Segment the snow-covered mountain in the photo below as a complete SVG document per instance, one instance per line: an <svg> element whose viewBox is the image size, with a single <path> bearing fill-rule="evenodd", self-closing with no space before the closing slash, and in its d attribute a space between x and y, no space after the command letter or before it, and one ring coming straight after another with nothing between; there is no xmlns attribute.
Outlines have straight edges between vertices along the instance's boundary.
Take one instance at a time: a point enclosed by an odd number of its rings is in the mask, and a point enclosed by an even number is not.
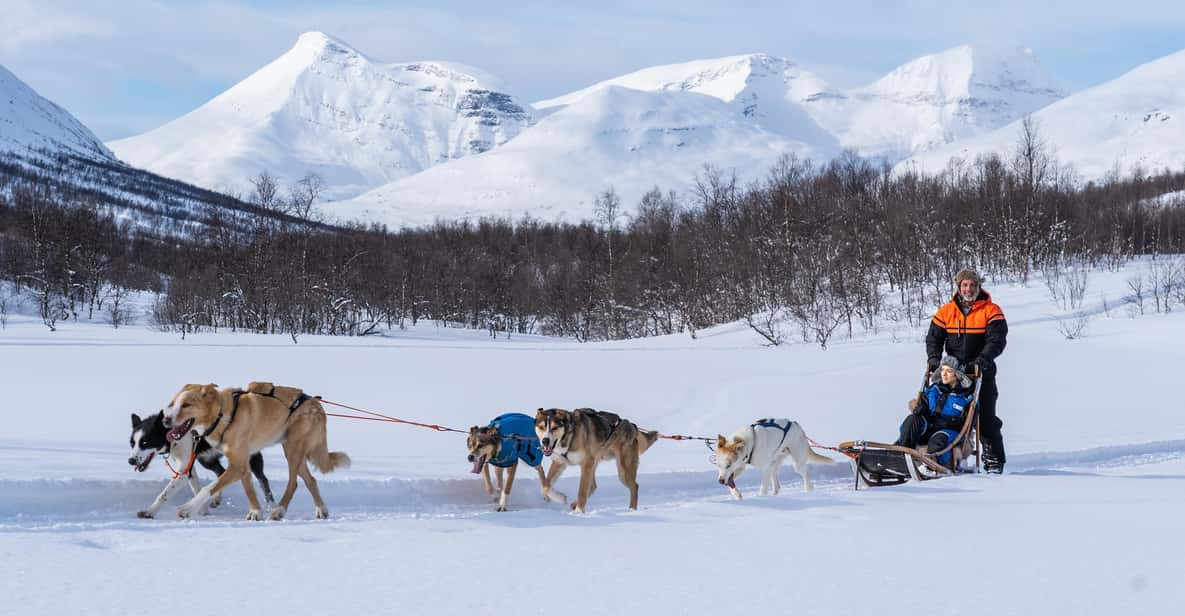
<svg viewBox="0 0 1185 616"><path fill-rule="evenodd" d="M818 122L836 136L844 147L854 149L863 156L895 162L912 155L994 130L1063 98L1066 93L1057 80L1044 71L1030 50L1023 48L1001 49L967 45L918 58L895 69L870 85L852 90L838 96L830 92L805 98L807 109Z"/></svg>
<svg viewBox="0 0 1185 616"><path fill-rule="evenodd" d="M532 122L531 108L500 89L495 80L470 67L440 62L385 64L373 61L341 41L316 31L301 35L291 50L196 110L150 132L108 144L125 162L209 188L242 187L248 179L264 169L289 182L314 171L326 181L328 198L347 197L450 160L486 151L511 139Z"/></svg>
<svg viewBox="0 0 1185 616"><path fill-rule="evenodd" d="M330 209L336 217L403 223L457 215L534 213L551 217L560 212L573 219L588 215L594 195L611 184L630 206L649 188L682 189L691 185L695 173L708 163L747 180L762 176L781 154L791 152L825 161L843 148L894 162L912 154L993 130L1063 97L1061 88L1025 49L995 50L966 46L913 60L866 87L841 92L792 61L758 53L647 68L532 105L545 119L503 148L469 160L456 161L392 183ZM647 141L650 134L695 131L695 140Z"/></svg>
<svg viewBox="0 0 1185 616"><path fill-rule="evenodd" d="M1083 179L1099 179L1114 169L1126 173L1138 166L1146 171L1158 171L1166 167L1179 170L1185 165L1185 71L1185 49L1138 67L1113 80L1074 94L1033 114L1040 136L1056 150L1059 160L1071 163ZM970 160L980 154L995 152L1007 157L1011 155L1020 132L1020 120L986 134L958 142L905 161L901 166L933 171L942 170L953 156Z"/></svg>
<svg viewBox="0 0 1185 616"><path fill-rule="evenodd" d="M114 156L93 133L67 111L40 95L0 64L0 152L15 152L24 157L38 157L44 152L55 153L67 153L88 159L114 162Z"/></svg>
<svg viewBox="0 0 1185 616"><path fill-rule="evenodd" d="M688 187L706 163L728 172L735 170L743 180L764 176L777 157L789 153L824 159L834 151L769 130L737 110L734 104L703 94L681 90L650 92L608 85L571 99L517 138L493 151L441 165L379 188L350 201L326 205L326 212L338 219L380 222L395 226L430 222L437 217L449 218L488 215L517 217L525 212L551 220L563 219L573 222L592 217L592 204L598 193L612 186L631 208L645 192L657 186L665 190Z"/></svg>
<svg viewBox="0 0 1185 616"><path fill-rule="evenodd" d="M67 204L87 203L115 215L122 221L134 225L148 236L182 237L192 234L216 216L218 225L235 230L247 229L249 217L276 216L274 212L262 212L234 198L135 168L118 160L90 130L61 107L41 96L4 67L0 65L0 164L0 191L24 185Z"/></svg>
<svg viewBox="0 0 1185 616"><path fill-rule="evenodd" d="M834 137L819 126L803 107L803 101L814 99L824 100L842 95L832 89L821 79L789 60L762 54L745 55L651 67L598 83L583 89L555 98L536 102L533 106L542 113L551 112L583 99L606 88L615 86L650 92L692 92L713 97L729 104L733 111L768 131L803 140L823 148L834 146Z"/></svg>

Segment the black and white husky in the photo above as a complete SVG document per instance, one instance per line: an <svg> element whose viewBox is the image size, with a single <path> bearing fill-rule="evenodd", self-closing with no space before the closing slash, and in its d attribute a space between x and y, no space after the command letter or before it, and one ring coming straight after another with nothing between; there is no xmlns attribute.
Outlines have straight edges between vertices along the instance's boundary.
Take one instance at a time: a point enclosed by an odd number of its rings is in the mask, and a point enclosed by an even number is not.
<svg viewBox="0 0 1185 616"><path fill-rule="evenodd" d="M132 430L130 440L131 452L128 462L138 472L144 472L156 455L166 456L176 475L147 509L137 512L139 518L153 518L162 506L181 488L183 481L187 481L195 496L201 488L193 468L184 473L196 446L196 462L217 475L221 475L225 470L220 461L222 453L195 433L171 443L165 438L168 431L163 422L163 411L143 419L135 413L131 414ZM270 508L274 501L268 480L264 474L263 459L259 452L250 456L250 467L254 476L259 480ZM216 501L203 508L202 514L208 513L208 506L219 506Z"/></svg>

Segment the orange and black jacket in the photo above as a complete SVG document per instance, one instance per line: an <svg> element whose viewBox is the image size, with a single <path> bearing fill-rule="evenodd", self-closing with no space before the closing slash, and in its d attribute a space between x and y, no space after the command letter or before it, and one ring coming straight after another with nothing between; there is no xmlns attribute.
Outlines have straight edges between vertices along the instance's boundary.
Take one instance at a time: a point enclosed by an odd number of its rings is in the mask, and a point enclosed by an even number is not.
<svg viewBox="0 0 1185 616"><path fill-rule="evenodd" d="M1003 311L993 301L986 291L982 290L965 316L957 303L957 295L939 309L932 319L926 340L928 358L932 364L938 363L944 351L966 365L981 357L990 360L985 367L994 365L994 360L1004 351L1006 344L1007 326Z"/></svg>

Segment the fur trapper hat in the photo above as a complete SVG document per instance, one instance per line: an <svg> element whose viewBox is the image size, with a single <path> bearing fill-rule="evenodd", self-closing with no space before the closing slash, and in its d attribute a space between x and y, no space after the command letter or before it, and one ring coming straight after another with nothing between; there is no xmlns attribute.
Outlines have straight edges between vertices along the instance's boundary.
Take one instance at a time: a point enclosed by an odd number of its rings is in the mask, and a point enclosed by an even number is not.
<svg viewBox="0 0 1185 616"><path fill-rule="evenodd" d="M962 281L969 279L975 282L978 287L982 287L983 281L982 277L974 270L969 268L966 268L959 271L955 276L953 282L957 289Z"/></svg>
<svg viewBox="0 0 1185 616"><path fill-rule="evenodd" d="M941 383L941 367L948 366L954 370L958 383L961 388L967 388L971 387L972 383L971 379L966 374L957 358L950 355L943 357L938 368L931 373L930 384L933 385Z"/></svg>

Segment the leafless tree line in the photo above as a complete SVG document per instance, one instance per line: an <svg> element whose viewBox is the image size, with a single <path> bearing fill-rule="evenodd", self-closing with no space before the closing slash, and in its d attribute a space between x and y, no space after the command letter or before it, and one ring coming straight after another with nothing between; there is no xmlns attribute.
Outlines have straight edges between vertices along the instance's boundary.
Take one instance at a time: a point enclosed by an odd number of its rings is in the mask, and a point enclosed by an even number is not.
<svg viewBox="0 0 1185 616"><path fill-rule="evenodd" d="M619 196L610 190L597 197L596 220L578 224L499 220L448 222L397 231L376 227L329 228L316 222L312 209L322 187L312 175L287 189L265 173L254 178L246 209L207 208L185 234L155 234L120 217L117 211L71 200L45 187L43 178L0 178L0 275L37 304L47 325L120 306L130 289L156 292L153 319L161 328L182 333L223 330L289 334L369 335L427 320L502 334L539 333L591 341L698 331L715 324L745 320L772 345L794 340L822 345L858 330L874 330L888 320L920 324L949 293L951 273L972 266L997 279L1027 279L1033 271L1059 272L1070 262L1082 267L1118 266L1134 255L1185 253L1185 206L1149 201L1152 196L1185 188L1185 173L1138 174L1079 187L1031 134L1023 138L1011 160L992 157L953 163L943 174L895 173L850 154L821 165L791 157L783 159L759 182L744 186L728 175L705 167L689 199L654 189L627 215ZM1154 298L1164 284L1148 282L1139 292ZM1066 288L1066 303L1082 301L1083 289Z"/></svg>

